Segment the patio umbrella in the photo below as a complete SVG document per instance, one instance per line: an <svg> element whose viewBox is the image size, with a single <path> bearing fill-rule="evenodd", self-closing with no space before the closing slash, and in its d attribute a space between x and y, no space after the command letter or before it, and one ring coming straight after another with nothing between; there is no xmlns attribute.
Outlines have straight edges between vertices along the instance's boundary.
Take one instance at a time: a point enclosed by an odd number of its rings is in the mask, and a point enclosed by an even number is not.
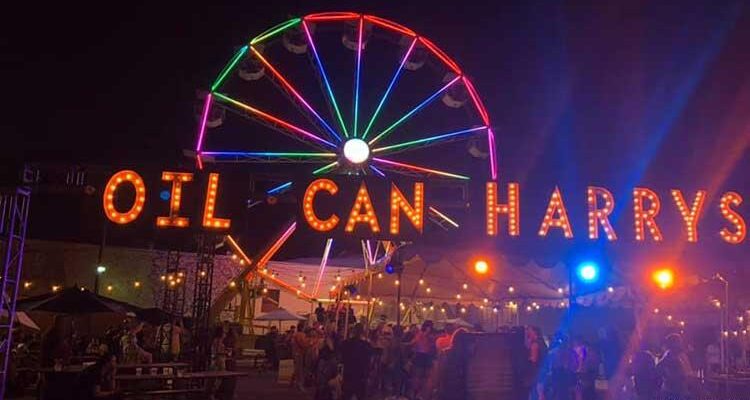
<svg viewBox="0 0 750 400"><path fill-rule="evenodd" d="M160 308L156 307L147 308L136 310L135 313L138 319L149 323L153 325L160 325L171 322L173 316L164 310Z"/></svg>
<svg viewBox="0 0 750 400"><path fill-rule="evenodd" d="M19 300L16 307L18 311L43 311L55 313L68 314L110 313L121 313L136 312L138 308L127 303L119 301L95 294L88 290L75 287L71 287L54 292Z"/></svg>

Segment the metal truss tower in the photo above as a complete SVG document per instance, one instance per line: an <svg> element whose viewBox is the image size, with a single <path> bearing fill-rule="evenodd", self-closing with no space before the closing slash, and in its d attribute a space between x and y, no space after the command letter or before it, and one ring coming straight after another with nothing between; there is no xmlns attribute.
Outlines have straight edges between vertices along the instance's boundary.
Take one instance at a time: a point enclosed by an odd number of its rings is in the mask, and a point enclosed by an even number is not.
<svg viewBox="0 0 750 400"><path fill-rule="evenodd" d="M0 359L2 376L0 378L0 399L4 399L7 380L8 368L13 339L13 325L15 321L16 302L18 295L22 268L24 248L30 203L30 188L16 188L12 190L0 192L0 255L2 259L2 280L0 284L2 288L2 296L0 300L0 312L7 316L6 321L0 324Z"/></svg>
<svg viewBox="0 0 750 400"><path fill-rule="evenodd" d="M217 238L214 233L201 233L198 240L197 259L194 282L193 302L192 306L194 347L193 368L197 370L204 370L208 367L210 359L211 335L211 306L214 266Z"/></svg>

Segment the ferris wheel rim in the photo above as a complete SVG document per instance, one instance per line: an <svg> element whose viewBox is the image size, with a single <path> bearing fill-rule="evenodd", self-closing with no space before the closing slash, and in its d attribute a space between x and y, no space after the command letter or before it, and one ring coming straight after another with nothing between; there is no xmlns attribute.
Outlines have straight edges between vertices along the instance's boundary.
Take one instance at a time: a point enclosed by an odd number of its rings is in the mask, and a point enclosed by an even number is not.
<svg viewBox="0 0 750 400"><path fill-rule="evenodd" d="M196 149L196 157L200 169L205 158L214 156L212 161L216 162L217 152L207 151L203 149L207 116L214 103L235 111L240 108L254 118L265 120L265 124L312 147L315 152L343 152L343 145L349 137L349 133L367 142L372 153L371 161L364 167L380 175L385 175L379 168L388 169L396 165L402 166L411 164L389 157L393 154L464 139L462 133L469 137L475 137L477 133L485 133L489 150L489 165L491 180L497 180L497 161L494 134L487 111L471 80L463 73L457 63L431 41L408 28L395 22L369 14L350 12L325 12L292 18L274 26L254 37L245 45L239 48L211 85L202 112ZM358 21L357 32L356 82L354 99L355 107L353 122L349 130L342 116L326 73L325 67L318 54L309 24L315 24L336 21ZM334 124L329 123L256 48L293 27L297 27L303 32L314 59L328 95L326 100L331 102L335 113ZM222 85L244 56L253 57L259 60L275 79L306 117L317 121L315 133L274 116L259 108L241 102L220 91ZM404 53L396 70L368 122L360 128L359 111L360 73L362 61L363 37L365 22L411 39L408 48ZM418 44L425 48L456 76L404 115L370 138L373 124L390 94L413 50ZM392 133L397 127L456 84L462 84L483 124L414 140L385 145L378 142ZM341 162L336 161L314 171L313 174L320 174L344 166ZM251 156L255 153L269 154L267 161L274 162L272 152L244 152ZM286 162L311 162L307 159L298 160L293 157L285 159ZM453 177L460 174L446 173L436 176ZM223 153L238 155L239 151L229 150ZM340 130L332 128L337 121ZM252 162L262 162L261 158ZM423 166L422 170L432 170Z"/></svg>

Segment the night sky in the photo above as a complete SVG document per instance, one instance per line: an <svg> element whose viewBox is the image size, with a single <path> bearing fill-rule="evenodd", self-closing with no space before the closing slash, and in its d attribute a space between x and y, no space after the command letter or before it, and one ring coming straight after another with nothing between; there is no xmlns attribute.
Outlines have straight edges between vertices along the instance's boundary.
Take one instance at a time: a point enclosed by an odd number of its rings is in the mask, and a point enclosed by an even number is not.
<svg viewBox="0 0 750 400"><path fill-rule="evenodd" d="M114 165L175 165L183 161L182 149L194 147L196 127L193 111L195 90L207 88L237 47L259 32L290 17L321 11L362 11L397 21L426 36L452 56L473 80L483 98L496 128L502 182L520 181L527 227L520 248L532 248L540 242L534 235L551 190L558 184L567 200L578 236L585 237L585 187L591 184L609 187L620 205L616 212L623 252L632 249L631 194L633 186L649 186L661 194L664 217L678 222L669 189L680 188L690 200L696 189L708 189L707 216L700 247L685 248L674 237L679 234L679 224L668 228L674 244L661 247L665 251L739 268L746 257L748 242L736 247L723 244L718 236L718 195L732 189L750 199L750 183L745 175L750 165L750 9L741 2L580 1L457 2L452 6L429 2L326 2L204 2L197 6L157 2L20 4L16 13L3 13L1 49L5 111L0 124L3 140L2 161L56 161ZM738 208L750 219L750 200ZM548 243L544 246L569 252L570 248ZM641 246L642 252L663 251Z"/></svg>

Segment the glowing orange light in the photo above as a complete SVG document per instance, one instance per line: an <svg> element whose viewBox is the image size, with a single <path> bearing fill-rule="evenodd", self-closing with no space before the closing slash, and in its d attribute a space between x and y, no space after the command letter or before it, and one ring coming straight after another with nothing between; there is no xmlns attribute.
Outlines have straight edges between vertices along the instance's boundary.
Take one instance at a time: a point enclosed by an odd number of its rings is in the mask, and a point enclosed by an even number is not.
<svg viewBox="0 0 750 400"><path fill-rule="evenodd" d="M483 275L488 273L489 271L489 265L487 261L483 260L477 260L474 264L474 271L479 274Z"/></svg>
<svg viewBox="0 0 750 400"><path fill-rule="evenodd" d="M666 268L664 269L660 269L653 272L651 277L653 282L661 289L664 290L671 288L674 284L675 280L675 276L673 270Z"/></svg>
<svg viewBox="0 0 750 400"><path fill-rule="evenodd" d="M204 209L203 226L207 228L220 229L226 229L230 227L231 223L230 219L216 218L214 217L214 213L216 205L216 200L218 192L219 174L217 173L210 173L209 178Z"/></svg>
<svg viewBox="0 0 750 400"><path fill-rule="evenodd" d="M543 220L538 233L541 236L546 236L550 227L562 228L565 238L569 239L573 237L572 229L568 218L567 213L559 188L556 186L552 194ZM557 213L558 217L554 218Z"/></svg>
<svg viewBox="0 0 750 400"><path fill-rule="evenodd" d="M390 225L390 233L397 236L400 232L400 211L404 212L415 229L421 233L423 229L424 199L424 184L421 182L414 182L414 207L409 203L403 194L393 182L391 185L391 202Z"/></svg>
<svg viewBox="0 0 750 400"><path fill-rule="evenodd" d="M720 201L720 209L722 216L730 222L735 228L733 232L726 228L724 228L720 231L720 235L725 242L732 244L738 244L744 241L747 231L744 219L737 211L733 210L731 206L738 206L744 201L741 195L735 192L728 192L723 194Z"/></svg>
<svg viewBox="0 0 750 400"><path fill-rule="evenodd" d="M339 222L339 218L336 214L332 214L328 219L322 220L317 217L314 211L314 202L316 194L320 191L325 191L331 195L335 195L339 189L335 182L328 179L317 179L308 185L303 198L303 213L308 224L312 228L318 231L324 232L329 231L335 228Z"/></svg>
<svg viewBox="0 0 750 400"><path fill-rule="evenodd" d="M508 183L508 204L500 204L496 203L498 197L497 190L497 182L488 182L486 186L486 211L487 215L486 222L486 230L488 235L495 236L498 234L498 214L508 214L508 232L510 236L518 236L520 233L520 226L519 187L518 183Z"/></svg>
<svg viewBox="0 0 750 400"><path fill-rule="evenodd" d="M598 239L599 235L599 225L600 223L609 241L613 241L617 239L616 233L609 221L608 216L613 212L615 204L613 195L607 189L600 187L592 186L587 188L589 239ZM600 208L597 201L600 197L604 203L604 206Z"/></svg>
<svg viewBox="0 0 750 400"><path fill-rule="evenodd" d="M353 232L356 224L363 223L368 224L372 233L380 233L380 228L379 223L372 204L365 182L362 182L351 210L349 218L345 227L345 232Z"/></svg>
<svg viewBox="0 0 750 400"><path fill-rule="evenodd" d="M689 242L698 242L698 233L697 228L706 195L706 191L700 190L697 192L690 209L687 205L681 191L679 190L672 190L671 193L679 210L686 228L687 236Z"/></svg>
<svg viewBox="0 0 750 400"><path fill-rule="evenodd" d="M133 221L139 216L143 209L146 197L146 187L140 175L133 171L129 170L123 170L114 174L110 179L107 184L103 194L103 206L105 214L110 221L119 224L127 224ZM125 182L129 182L134 186L135 192L134 200L130 209L125 212L118 212L114 205L114 200L118 187Z"/></svg>
<svg viewBox="0 0 750 400"><path fill-rule="evenodd" d="M157 226L162 227L170 227L187 228L189 225L189 218L179 216L180 207L182 195L182 184L193 180L193 173L175 172L168 172L166 171L162 173L162 181L168 182L172 182L170 201L170 212L168 217L160 216L156 220Z"/></svg>
<svg viewBox="0 0 750 400"><path fill-rule="evenodd" d="M660 200L657 194L648 188L635 188L633 193L634 199L634 212L636 240L641 241L645 240L645 228L647 228L654 241L661 241L663 237L655 219L660 210ZM649 209L644 210L643 199L648 199L650 204Z"/></svg>

